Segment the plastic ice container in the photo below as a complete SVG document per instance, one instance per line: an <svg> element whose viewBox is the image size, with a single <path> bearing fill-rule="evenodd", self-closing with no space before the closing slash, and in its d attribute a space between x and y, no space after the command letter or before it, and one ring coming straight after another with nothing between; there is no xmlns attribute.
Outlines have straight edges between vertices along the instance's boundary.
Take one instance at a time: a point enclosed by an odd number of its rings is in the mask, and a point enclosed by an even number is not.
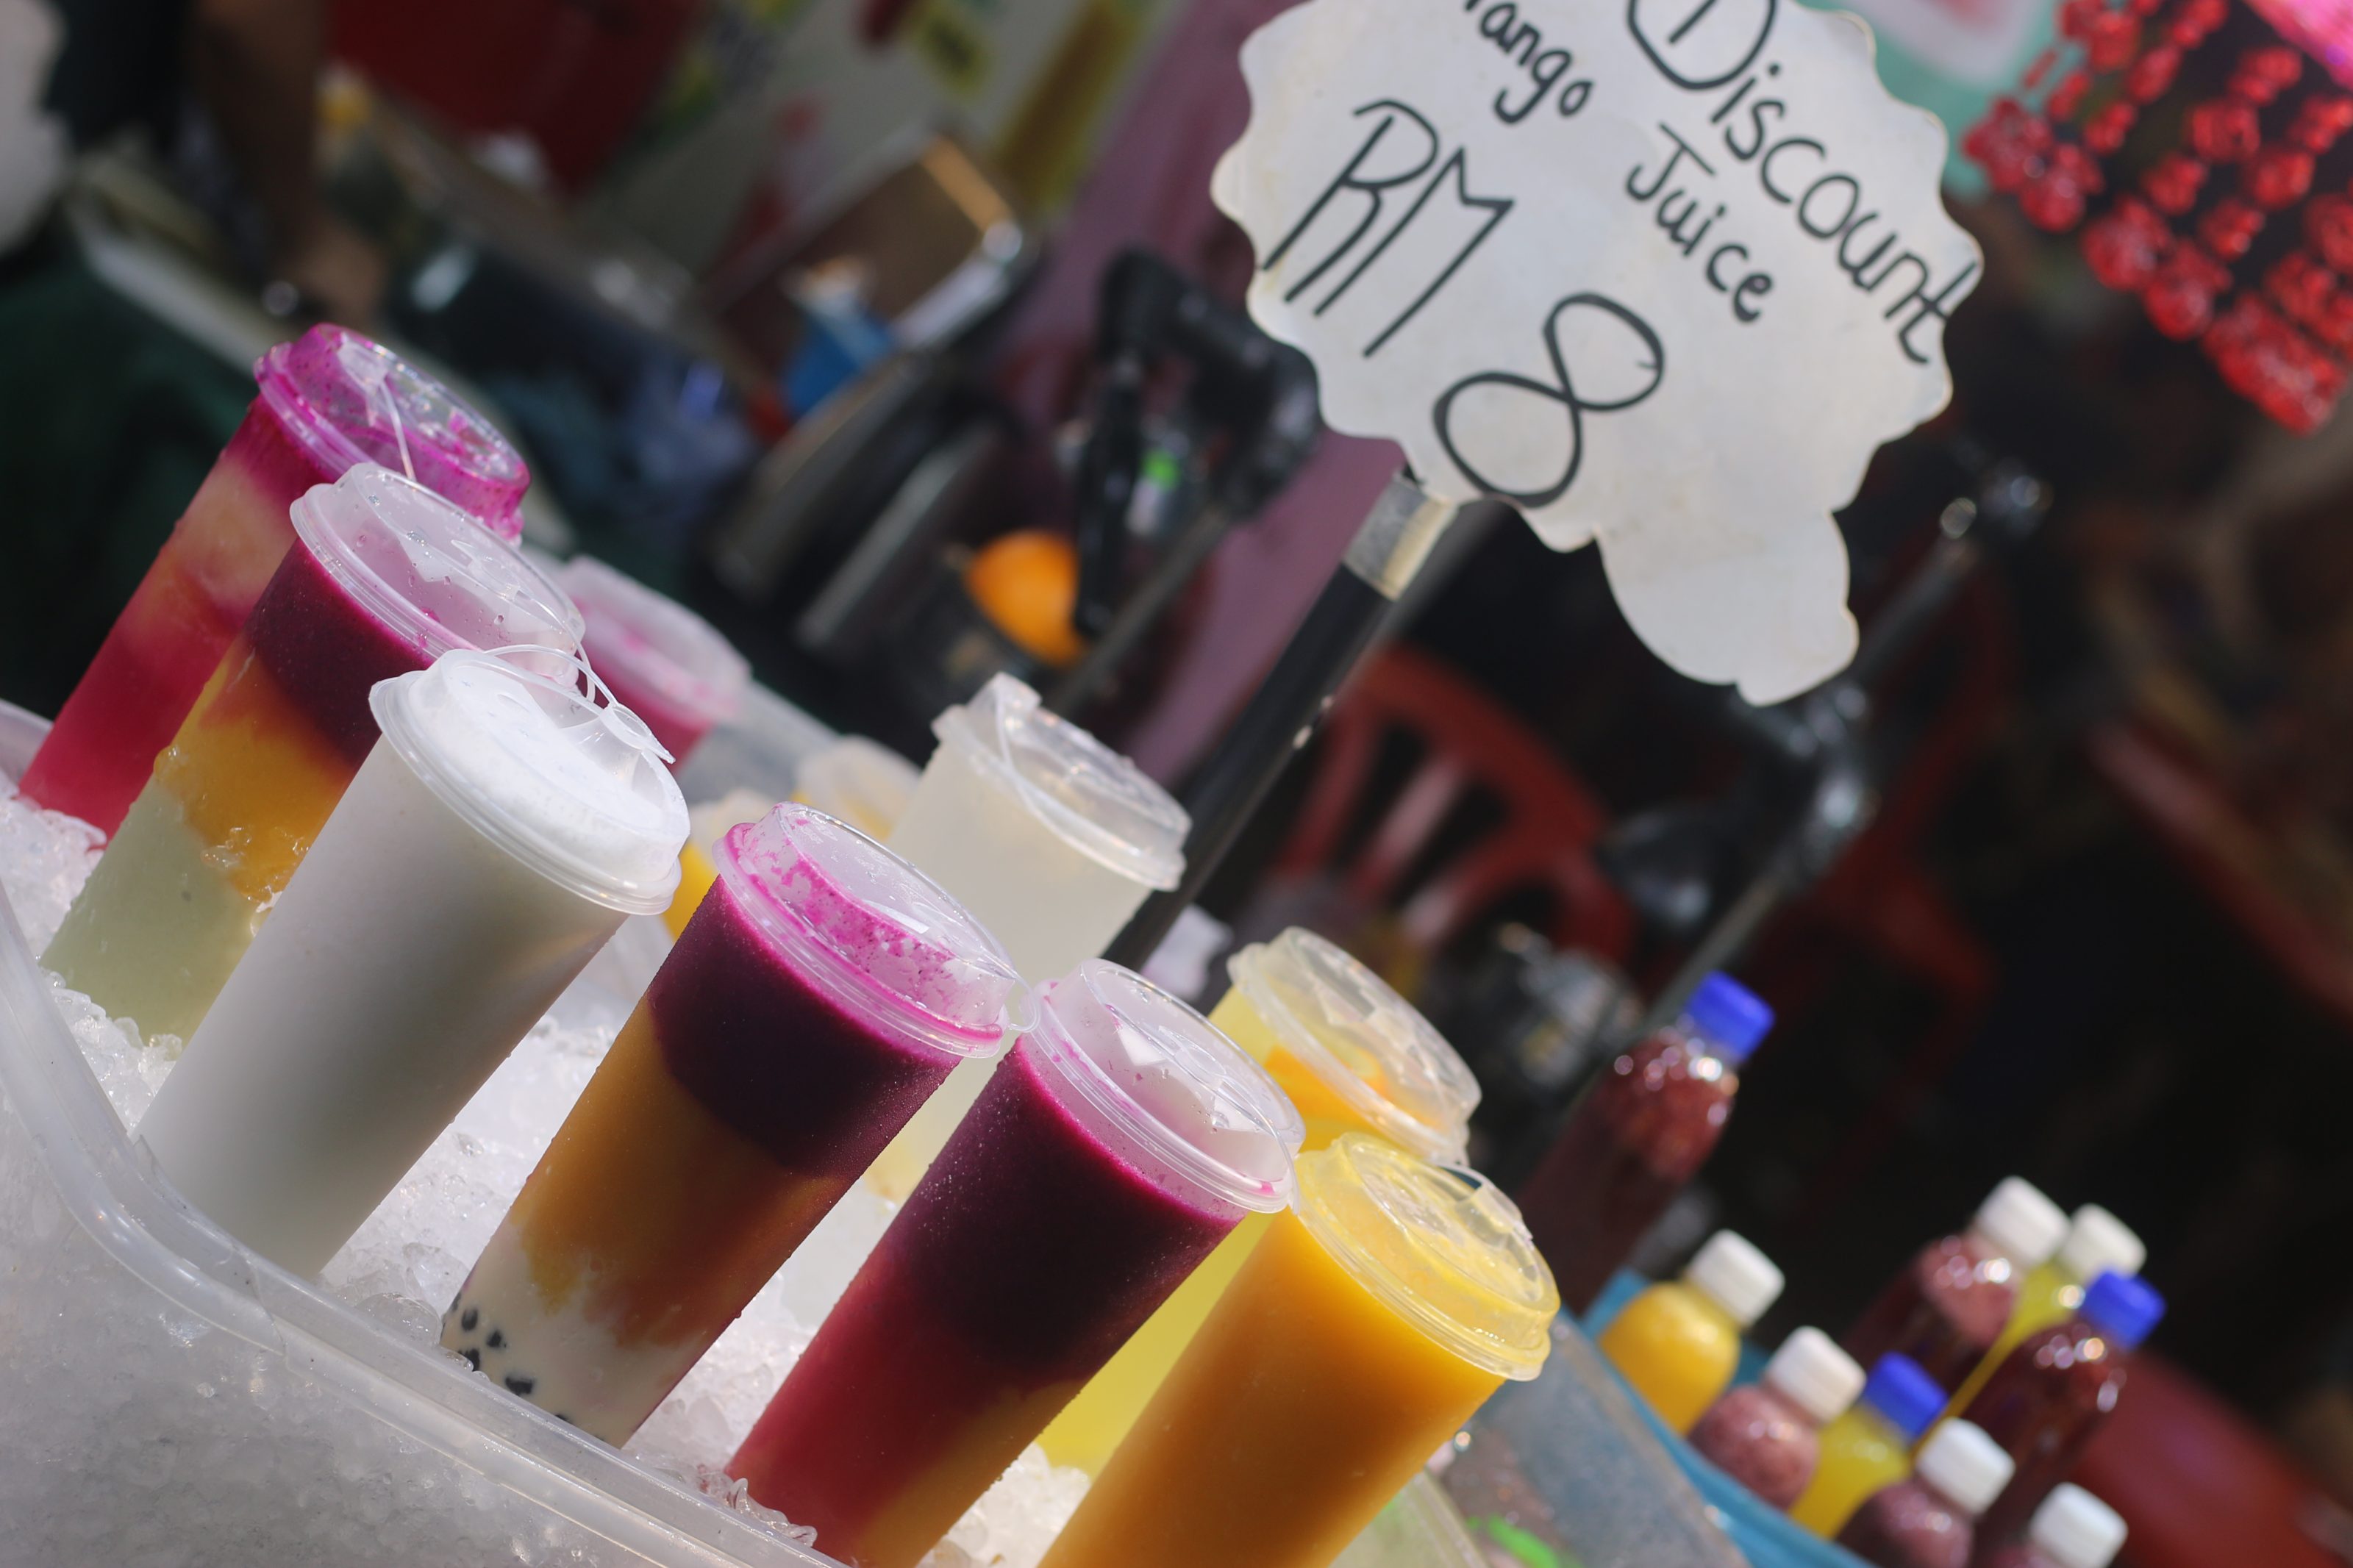
<svg viewBox="0 0 2353 1568"><path fill-rule="evenodd" d="M316 1563L357 1565L661 1564L666 1568L802 1568L832 1563L589 1437L248 1252L174 1194L121 1125L58 1014L5 900L0 900L0 1563L227 1568ZM13 779L47 726L14 709L0 712L0 769Z"/></svg>

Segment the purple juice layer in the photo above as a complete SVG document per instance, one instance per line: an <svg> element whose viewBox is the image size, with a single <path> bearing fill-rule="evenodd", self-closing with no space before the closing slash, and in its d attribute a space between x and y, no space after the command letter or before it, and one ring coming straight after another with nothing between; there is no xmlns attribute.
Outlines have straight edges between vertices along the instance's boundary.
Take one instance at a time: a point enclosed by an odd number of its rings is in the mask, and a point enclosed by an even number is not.
<svg viewBox="0 0 2353 1568"><path fill-rule="evenodd" d="M1095 1137L1060 1101L1054 1073L1025 1038L997 1072L747 1437L729 1469L750 1481L752 1495L820 1530L820 1545L849 1552L884 1519L892 1531L943 1532L1236 1224L1240 1212L1213 1213L1180 1200Z"/></svg>
<svg viewBox="0 0 2353 1568"><path fill-rule="evenodd" d="M796 1173L855 1179L944 1080L956 1059L946 1052L892 1035L856 1016L804 974L745 912L723 877L704 899L647 991L647 1000L665 1063L677 1081L715 1115Z"/></svg>
<svg viewBox="0 0 2353 1568"><path fill-rule="evenodd" d="M377 682L426 668L430 660L423 643L389 626L356 602L325 570L307 548L290 550L246 624L246 635L255 655L287 700L310 719L323 738L356 767L377 740L378 729L367 699Z"/></svg>
<svg viewBox="0 0 2353 1568"><path fill-rule="evenodd" d="M1728 1390L1709 1410L1687 1437L1693 1447L1769 1504L1785 1510L1804 1492L1820 1457L1819 1436L1812 1424L1778 1394L1757 1384Z"/></svg>

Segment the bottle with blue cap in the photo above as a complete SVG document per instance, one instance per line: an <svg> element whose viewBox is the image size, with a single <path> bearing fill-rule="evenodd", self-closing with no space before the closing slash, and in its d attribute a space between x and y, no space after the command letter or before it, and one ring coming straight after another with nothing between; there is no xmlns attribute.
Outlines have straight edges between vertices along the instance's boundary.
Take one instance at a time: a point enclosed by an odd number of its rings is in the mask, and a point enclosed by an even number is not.
<svg viewBox="0 0 2353 1568"><path fill-rule="evenodd" d="M1946 1401L1946 1393L1918 1363L1899 1353L1889 1353L1875 1363L1854 1405L1821 1428L1820 1458L1812 1479L1788 1511L1794 1522L1824 1540L1833 1539L1864 1500L1912 1473L1912 1451L1936 1420Z"/></svg>
<svg viewBox="0 0 2353 1568"><path fill-rule="evenodd" d="M1520 1194L1520 1203L1535 1239L1555 1272L1565 1307L1581 1316L1626 1261L1642 1237L1711 1154L1729 1121L1742 1065L1772 1026L1773 1012L1761 999L1727 975L1713 973L1699 984L1673 1024L1652 1034L1616 1058L1575 1108Z"/></svg>
<svg viewBox="0 0 2353 1568"><path fill-rule="evenodd" d="M2165 1302L2158 1291L2138 1278L2104 1271L2086 1288L2082 1304L2069 1321L2028 1337L2013 1350L1964 1412L1967 1419L1982 1427L2017 1461L2017 1474L1987 1517L1993 1539L2005 1539L2024 1531L2038 1507L2070 1474L2124 1394L2132 1357L2164 1317Z"/></svg>

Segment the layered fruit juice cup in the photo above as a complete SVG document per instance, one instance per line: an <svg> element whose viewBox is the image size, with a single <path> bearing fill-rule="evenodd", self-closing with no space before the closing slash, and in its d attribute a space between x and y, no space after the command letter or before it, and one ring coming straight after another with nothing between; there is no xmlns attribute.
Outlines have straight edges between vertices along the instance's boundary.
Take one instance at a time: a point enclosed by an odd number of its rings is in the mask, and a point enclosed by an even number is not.
<svg viewBox="0 0 2353 1568"><path fill-rule="evenodd" d="M1255 1250L1043 1561L1045 1568L1324 1568L1499 1385L1536 1376L1546 1356L1558 1299L1549 1273L1511 1202L1481 1178L1426 1162L1369 1134L1352 1133L1298 1162L1297 1195Z"/></svg>
<svg viewBox="0 0 2353 1568"><path fill-rule="evenodd" d="M1153 890L1173 889L1181 877L1189 817L1173 797L1133 764L1083 730L1043 710L1036 691L1009 676L998 675L971 701L945 710L934 724L939 742L888 842L969 907L997 933L1024 977L1039 985L1102 952ZM995 1064L978 1063L959 1070L885 1154L870 1179L885 1196L903 1198L975 1100Z"/></svg>
<svg viewBox="0 0 2353 1568"><path fill-rule="evenodd" d="M624 710L488 655L465 649L375 687L372 700L383 733L138 1129L165 1175L240 1241L292 1270L315 1273L348 1238L628 914L660 910L674 889L687 809L649 732Z"/></svg>
<svg viewBox="0 0 2353 1568"><path fill-rule="evenodd" d="M43 957L44 963L119 1017L132 1017L149 1034L191 1036L378 738L369 691L378 681L425 668L451 648L504 648L546 670L571 669L578 635L577 615L561 591L510 545L454 505L392 471L367 463L302 497L291 510L297 547L288 552L168 746Z"/></svg>
<svg viewBox="0 0 2353 1568"><path fill-rule="evenodd" d="M1021 1037L781 1386L728 1467L755 1499L817 1530L818 1549L861 1568L912 1568L1246 1213L1278 1210L1290 1197L1293 1112L1265 1073L1193 1011L1127 970L1092 959L1040 991L1038 1024Z"/></svg>
<svg viewBox="0 0 2353 1568"><path fill-rule="evenodd" d="M367 460L404 470L510 541L521 535L519 506L530 479L522 459L493 426L435 380L370 340L338 326L322 325L263 355L255 366L258 395L89 667L19 784L25 794L45 807L72 814L112 834L143 787L158 753L171 741L293 542L288 510L305 493Z"/></svg>
<svg viewBox="0 0 2353 1568"><path fill-rule="evenodd" d="M1476 1079L1453 1048L1422 1016L1364 964L1319 935L1293 927L1271 942L1243 948L1228 963L1233 984L1208 1019L1265 1067L1302 1115L1303 1148L1319 1151L1347 1131L1368 1131L1426 1159L1451 1164L1463 1161L1469 1118L1480 1097ZM1049 1427L1040 1441L1053 1462L1097 1473L1129 1430L1271 1222L1271 1216L1250 1215L1178 1289Z"/></svg>
<svg viewBox="0 0 2353 1568"><path fill-rule="evenodd" d="M593 558L581 556L565 563L554 574L586 617L586 648L596 671L618 700L638 715L681 765L709 730L738 713L751 676L748 663L718 630L685 606Z"/></svg>
<svg viewBox="0 0 2353 1568"><path fill-rule="evenodd" d="M994 937L937 886L871 839L810 808L788 805L729 832L718 848L719 876L444 1316L443 1342L513 1391L615 1444L624 1443L797 1247L957 1061L999 1054L1009 1031L1028 1021L1029 994Z"/></svg>

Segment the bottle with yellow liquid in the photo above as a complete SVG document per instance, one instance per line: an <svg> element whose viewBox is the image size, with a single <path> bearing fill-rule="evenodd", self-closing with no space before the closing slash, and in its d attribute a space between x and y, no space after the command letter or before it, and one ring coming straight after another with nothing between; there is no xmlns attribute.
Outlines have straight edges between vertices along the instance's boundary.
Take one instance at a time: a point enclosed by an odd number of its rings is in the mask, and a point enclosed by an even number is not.
<svg viewBox="0 0 2353 1568"><path fill-rule="evenodd" d="M1782 1273L1762 1252L1735 1232L1724 1229L1708 1238L1679 1280L1653 1284L1634 1298L1596 1339L1597 1345L1672 1431L1687 1434L1731 1381L1737 1365L1743 1333L1777 1300L1785 1284Z"/></svg>
<svg viewBox="0 0 2353 1568"><path fill-rule="evenodd" d="M1478 1102L1479 1086L1461 1058L1421 1015L1362 963L1321 936L1294 927L1270 942L1242 949L1228 963L1234 984L1209 1020L1267 1068L1299 1110L1305 1123L1304 1150L1319 1151L1347 1131L1367 1132L1434 1163L1459 1163L1463 1158L1469 1116ZM1063 1410L1039 1440L1053 1463L1098 1474L1271 1224L1271 1216L1248 1216Z"/></svg>
<svg viewBox="0 0 2353 1568"><path fill-rule="evenodd" d="M1425 1162L1365 1133L1352 1133L1298 1161L1293 1207L1279 1215L1129 1436L1108 1462L1039 1568L1326 1568L1466 1418L1506 1380L1533 1380L1547 1357L1558 1293L1514 1205L1482 1178Z"/></svg>
<svg viewBox="0 0 2353 1568"><path fill-rule="evenodd" d="M1913 1447L1935 1423L1944 1405L1944 1392L1918 1363L1900 1352L1883 1355L1871 1372L1857 1404L1821 1429L1819 1459L1812 1480L1788 1510L1792 1521L1821 1539L1833 1540L1865 1500L1911 1475Z"/></svg>
<svg viewBox="0 0 2353 1568"><path fill-rule="evenodd" d="M1953 1396L1947 1412L1957 1415L2019 1344L2033 1334L2070 1320L2082 1305L2087 1285L2104 1271L2135 1279L2146 1262L2147 1248L2137 1234L2109 1211L2096 1205L2084 1205L2075 1212L2056 1256L2029 1273L2020 1288L2017 1301L2004 1332Z"/></svg>

